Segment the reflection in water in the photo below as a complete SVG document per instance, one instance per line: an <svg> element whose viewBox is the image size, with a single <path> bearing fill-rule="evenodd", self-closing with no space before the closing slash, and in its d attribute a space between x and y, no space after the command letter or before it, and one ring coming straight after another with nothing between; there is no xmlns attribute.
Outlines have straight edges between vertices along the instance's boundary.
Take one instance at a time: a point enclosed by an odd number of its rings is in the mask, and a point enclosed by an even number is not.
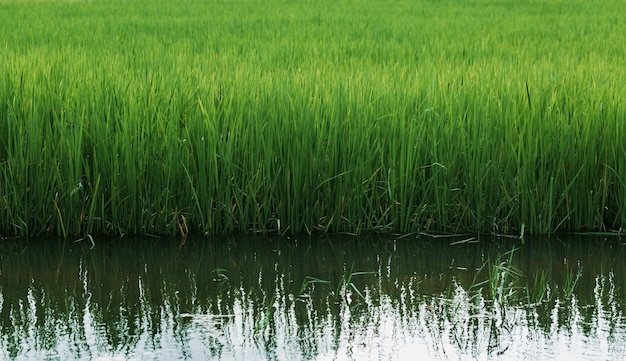
<svg viewBox="0 0 626 361"><path fill-rule="evenodd" d="M0 359L14 360L252 360L369 360L440 359L485 359L497 356L503 359L608 359L626 356L626 327L623 316L625 263L620 243L598 239L537 241L515 247L507 240L449 246L455 240L363 239L286 240L280 239L192 240L179 252L176 242L120 241L99 244L92 250L79 244L43 240L0 243Z"/></svg>

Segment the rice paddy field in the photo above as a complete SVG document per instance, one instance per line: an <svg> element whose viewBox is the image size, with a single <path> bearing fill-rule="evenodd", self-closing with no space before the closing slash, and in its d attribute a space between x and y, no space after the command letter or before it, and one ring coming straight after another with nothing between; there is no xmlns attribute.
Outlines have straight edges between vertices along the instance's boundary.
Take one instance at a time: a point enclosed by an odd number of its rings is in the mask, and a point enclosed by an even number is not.
<svg viewBox="0 0 626 361"><path fill-rule="evenodd" d="M249 232L310 233L345 232L548 234L567 231L622 232L626 219L626 27L621 0L470 0L196 1L54 1L4 1L0 6L0 237L49 234L65 237L104 234L168 234Z"/></svg>

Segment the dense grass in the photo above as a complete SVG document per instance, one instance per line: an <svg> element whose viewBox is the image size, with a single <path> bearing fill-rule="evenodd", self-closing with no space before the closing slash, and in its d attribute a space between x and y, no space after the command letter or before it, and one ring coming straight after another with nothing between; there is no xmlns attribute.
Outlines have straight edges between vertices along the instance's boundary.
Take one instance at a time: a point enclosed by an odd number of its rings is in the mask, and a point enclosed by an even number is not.
<svg viewBox="0 0 626 361"><path fill-rule="evenodd" d="M438 232L549 233L568 230L593 231L621 230L626 220L626 58L622 55L626 32L621 1L486 1L371 0L367 1L161 1L7 1L0 3L0 235L161 233L253 231L307 232L426 231Z"/></svg>

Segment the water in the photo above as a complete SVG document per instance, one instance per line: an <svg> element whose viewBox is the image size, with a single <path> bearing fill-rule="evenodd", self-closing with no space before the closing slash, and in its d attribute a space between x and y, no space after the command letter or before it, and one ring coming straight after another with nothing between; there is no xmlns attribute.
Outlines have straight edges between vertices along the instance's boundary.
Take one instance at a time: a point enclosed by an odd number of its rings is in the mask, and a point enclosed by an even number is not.
<svg viewBox="0 0 626 361"><path fill-rule="evenodd" d="M626 326L624 317L626 261L621 239L590 237L527 240L524 244L512 239L493 239L405 237L322 238L295 237L289 238L188 239L181 249L178 240L95 240L95 248L88 241L24 240L0 240L0 360L413 360L539 359L598 360L626 358Z"/></svg>

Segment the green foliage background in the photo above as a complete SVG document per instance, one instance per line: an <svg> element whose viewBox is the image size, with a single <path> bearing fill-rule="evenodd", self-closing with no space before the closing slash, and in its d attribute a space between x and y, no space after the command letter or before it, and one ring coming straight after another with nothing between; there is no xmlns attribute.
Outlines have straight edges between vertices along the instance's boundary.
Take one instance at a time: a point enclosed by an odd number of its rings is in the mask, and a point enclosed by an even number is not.
<svg viewBox="0 0 626 361"><path fill-rule="evenodd" d="M52 1L3 1L0 6L0 235L154 233L158 234L274 231L283 232L435 232L540 233L621 230L626 218L626 135L624 34L621 1L436 1L418 0L380 1Z"/></svg>

